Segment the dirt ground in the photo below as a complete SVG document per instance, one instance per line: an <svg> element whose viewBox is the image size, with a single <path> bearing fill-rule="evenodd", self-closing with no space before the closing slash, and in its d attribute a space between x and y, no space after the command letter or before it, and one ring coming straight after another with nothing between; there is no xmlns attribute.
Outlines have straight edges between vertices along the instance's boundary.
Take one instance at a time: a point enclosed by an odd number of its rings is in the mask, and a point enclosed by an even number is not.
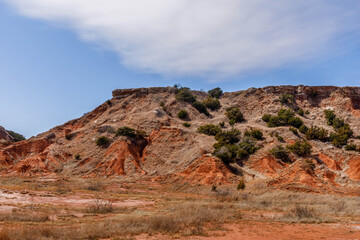
<svg viewBox="0 0 360 240"><path fill-rule="evenodd" d="M234 185L210 186L179 184L166 185L153 182L143 182L127 179L43 179L1 177L0 182L0 239L195 239L305 239L360 239L360 196L341 196L291 192L272 189L262 182L256 181L247 183L245 190L237 190Z"/></svg>

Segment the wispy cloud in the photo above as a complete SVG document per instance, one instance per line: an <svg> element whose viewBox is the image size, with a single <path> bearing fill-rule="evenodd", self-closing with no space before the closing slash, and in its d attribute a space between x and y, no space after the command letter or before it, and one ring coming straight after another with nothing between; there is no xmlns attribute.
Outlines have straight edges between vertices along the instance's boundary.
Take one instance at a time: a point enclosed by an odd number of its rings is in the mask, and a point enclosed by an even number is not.
<svg viewBox="0 0 360 240"><path fill-rule="evenodd" d="M23 15L62 24L76 32L85 40L97 43L117 52L123 64L129 67L164 75L177 76L229 76L254 71L277 68L289 64L293 64L323 56L337 50L338 44L333 44L345 34L359 30L360 14L360 1L356 0L228 0L38 0L1 0L17 9Z"/></svg>

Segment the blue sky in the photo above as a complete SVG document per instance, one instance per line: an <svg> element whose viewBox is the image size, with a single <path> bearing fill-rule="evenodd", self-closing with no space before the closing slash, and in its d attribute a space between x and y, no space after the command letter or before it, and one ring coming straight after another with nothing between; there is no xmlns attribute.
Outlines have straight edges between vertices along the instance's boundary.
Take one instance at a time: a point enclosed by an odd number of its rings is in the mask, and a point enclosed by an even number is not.
<svg viewBox="0 0 360 240"><path fill-rule="evenodd" d="M52 6L41 0L28 0L35 5L27 5L21 0L14 0L15 6L3 0L0 3L0 113L0 125L30 137L67 121L81 116L111 98L111 91L117 88L129 88L159 86L171 86L176 83L196 89L208 90L220 86L225 92L272 85L319 85L360 86L360 53L359 28L355 24L360 18L351 18L327 32L321 32L317 36L290 43L289 48L276 48L280 36L284 38L292 34L294 26L277 26L284 32L274 38L274 45L269 40L269 48L261 41L271 33L254 32L250 29L243 29L235 36L223 37L238 27L229 28L215 43L204 40L215 30L202 22L198 22L206 35L203 39L201 30L185 27L183 31L173 32L174 26L161 25L160 35L153 34L158 29L150 29L146 35L141 35L149 26L136 23L141 33L125 28L121 29L123 21L129 21L129 25L133 24L130 19L112 19L89 26L90 20L100 18L96 15L84 15L81 21L70 16L63 18L63 14L58 12L59 5ZM318 29L300 25L303 21L300 16L293 21L304 34L318 34ZM164 45L164 41L174 36L181 36L185 41L174 40L170 45ZM263 52L272 47L268 55L252 54L264 45ZM358 4L354 1L348 1L350 8L360 13ZM256 34L256 39L243 38L243 32ZM334 15L323 16L331 26L342 20L336 19L335 23L328 22ZM236 42L243 42L248 48L236 48ZM239 21L235 18L224 20L227 27L229 22ZM231 54L232 46L238 53L238 58ZM259 6L248 6L248 11L254 11ZM172 12L173 5L161 12ZM102 29L109 29L119 35L111 34ZM189 7L179 2L178 8ZM186 20L178 19L177 27ZM271 10L274 15L279 14L277 10ZM227 16L229 9L222 9ZM118 24L106 26L112 21ZM254 46L245 40L256 42ZM157 46L164 46L164 50L159 50ZM319 29L325 29L319 22ZM199 5L197 11L201 10L203 6ZM196 40L204 44L200 47ZM87 2L79 0L79 4ZM286 52L294 51L294 55ZM216 0L213 5L216 10ZM64 0L60 3L72 1ZM303 8L309 6L297 6Z"/></svg>

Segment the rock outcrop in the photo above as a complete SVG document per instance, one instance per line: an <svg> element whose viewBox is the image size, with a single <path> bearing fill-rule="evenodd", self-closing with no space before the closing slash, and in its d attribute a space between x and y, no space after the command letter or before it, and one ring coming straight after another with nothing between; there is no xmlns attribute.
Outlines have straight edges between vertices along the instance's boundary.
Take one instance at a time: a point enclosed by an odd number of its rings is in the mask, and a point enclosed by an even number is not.
<svg viewBox="0 0 360 240"><path fill-rule="evenodd" d="M333 132L333 128L326 124L323 111L329 108L334 109L335 113L349 123L354 132L354 136L360 136L360 88L325 86L314 87L306 86L269 86L224 94L220 99L221 107L218 111L210 111L210 116L201 115L190 103L177 101L175 97L176 88L168 87L113 90L113 98L84 116L61 125L28 140L11 144L0 149L1 175L24 175L28 176L51 175L59 176L104 177L136 178L206 184L223 184L235 182L242 178L248 181L261 178L273 187L303 191L324 192L345 192L360 185L359 154L335 147L328 143L313 140L309 141L313 148L311 156L305 157L290 156L289 161L285 162L273 157L268 151L277 145L287 145L305 136L301 134L295 135L286 127L269 128L261 118L264 113L274 114L280 109L284 107L279 101L280 94L293 94L297 106L310 113L300 117L307 126L316 125ZM265 136L259 143L262 147L254 154L244 161L227 165L212 154L215 141L214 137L198 133L197 128L204 124L225 122L225 129L231 129L225 114L225 108L232 106L238 106L247 121L233 126L242 132L250 128L260 129ZM145 137L131 138L116 136L116 130L124 125L145 133ZM111 140L107 147L96 146L96 141L101 135ZM187 109L189 116L185 121L176 117L179 109ZM206 92L192 91L199 101L208 97ZM0 127L0 137L5 138L9 136ZM350 142L360 145L360 139L352 138ZM281 142L274 135L283 136L285 143ZM183 125L186 121L192 124L189 128Z"/></svg>

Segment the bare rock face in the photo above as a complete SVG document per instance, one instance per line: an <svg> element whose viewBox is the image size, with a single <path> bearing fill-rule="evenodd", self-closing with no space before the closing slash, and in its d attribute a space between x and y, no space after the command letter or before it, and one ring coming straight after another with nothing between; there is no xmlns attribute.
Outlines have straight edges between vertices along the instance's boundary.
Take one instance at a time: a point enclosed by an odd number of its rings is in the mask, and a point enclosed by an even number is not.
<svg viewBox="0 0 360 240"><path fill-rule="evenodd" d="M354 132L354 136L360 136L360 88L325 86L312 87L308 86L271 86L262 88L253 88L243 91L226 93L220 98L221 108L216 111L210 111L210 117L200 113L191 104L177 101L175 97L176 89L171 87L159 88L118 89L113 91L113 98L82 117L68 122L30 139L0 148L0 174L33 176L52 175L64 176L101 177L140 178L159 181L184 182L195 184L225 184L235 182L244 177L246 181L261 179L268 182L269 186L300 191L350 193L352 188L360 186L359 154L335 147L328 143L312 140L308 141L314 149L309 157L299 157L292 155L287 163L273 157L269 152L275 146L280 145L284 146L304 137L303 133L296 135L286 127L269 128L261 118L265 113L276 114L279 109L286 107L279 102L280 94L293 94L297 106L310 113L300 117L307 126L316 125L332 132L333 128L327 124L323 113L324 109L333 109L338 117L343 118L350 126ZM236 106L241 110L246 121L233 126L243 133L250 128L260 129L265 137L260 142L261 148L243 162L227 165L213 155L214 137L198 133L197 128L205 124L218 124L225 121L225 130L230 130L229 121L225 115L225 109L231 106ZM116 135L116 130L124 125L146 134L145 137L130 138ZM186 109L189 114L187 121L181 120L176 116L180 109ZM106 146L97 146L96 141L100 136L108 138L109 142ZM206 92L192 91L199 101L208 97ZM8 133L0 127L0 138L9 139ZM360 145L360 139L353 138L349 141ZM279 141L273 134L282 135L284 142ZM184 126L185 121L192 124L188 127Z"/></svg>
<svg viewBox="0 0 360 240"><path fill-rule="evenodd" d="M1 126L0 127L0 140L11 141L13 140L12 136Z"/></svg>

